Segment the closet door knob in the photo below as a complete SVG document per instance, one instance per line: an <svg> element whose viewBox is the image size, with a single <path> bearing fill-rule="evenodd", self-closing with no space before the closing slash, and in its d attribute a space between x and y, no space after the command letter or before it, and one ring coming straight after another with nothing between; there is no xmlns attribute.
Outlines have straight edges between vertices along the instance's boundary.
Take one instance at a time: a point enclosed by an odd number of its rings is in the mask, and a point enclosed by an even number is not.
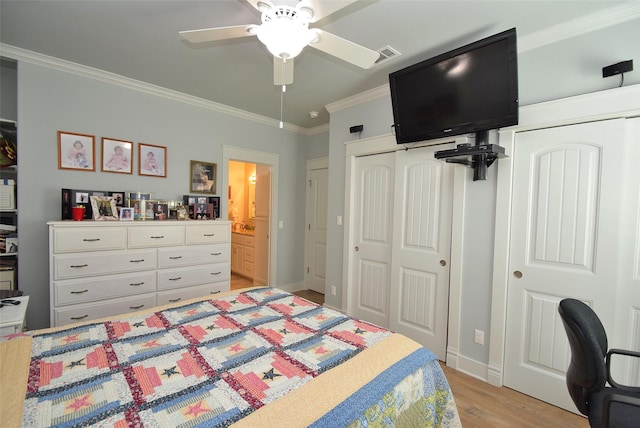
<svg viewBox="0 0 640 428"><path fill-rule="evenodd" d="M447 265L447 262L444 260L440 260L440 262L439 262L442 267L443 265L443 267Z"/></svg>
<svg viewBox="0 0 640 428"><path fill-rule="evenodd" d="M357 246L355 246L354 251L358 252L359 251L359 247Z"/></svg>
<svg viewBox="0 0 640 428"><path fill-rule="evenodd" d="M520 279L523 275L521 271L516 270L516 271L513 272L513 276L518 279Z"/></svg>

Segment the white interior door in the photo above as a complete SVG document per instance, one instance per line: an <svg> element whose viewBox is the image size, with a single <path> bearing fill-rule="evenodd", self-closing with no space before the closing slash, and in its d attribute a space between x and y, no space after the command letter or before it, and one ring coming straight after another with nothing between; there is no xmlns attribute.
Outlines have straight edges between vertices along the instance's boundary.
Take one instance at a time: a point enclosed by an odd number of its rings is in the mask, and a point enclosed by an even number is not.
<svg viewBox="0 0 640 428"><path fill-rule="evenodd" d="M396 153L394 203L393 252L390 301L390 329L406 335L432 350L440 360L446 360L451 232L451 224L453 205L453 165L434 159L434 147L425 147Z"/></svg>
<svg viewBox="0 0 640 428"><path fill-rule="evenodd" d="M624 147L624 119L620 119L516 133L513 152L513 186L509 256L509 271L504 376L504 385L564 408L575 411L565 385L565 374L571 351L557 309L560 300L567 297L581 299L594 308L607 330L613 332L620 246L620 186L623 181Z"/></svg>
<svg viewBox="0 0 640 428"><path fill-rule="evenodd" d="M352 226L354 231L352 264L351 311L350 315L376 324L383 327L389 327L389 294L392 246L393 199L395 166L395 152L356 158L354 191L355 203Z"/></svg>
<svg viewBox="0 0 640 428"><path fill-rule="evenodd" d="M328 168L311 169L308 174L307 191L306 201L307 201L306 213L307 217L307 223L305 253L306 266L305 275L305 284L306 288L323 294L325 293L326 261L327 212L328 192Z"/></svg>

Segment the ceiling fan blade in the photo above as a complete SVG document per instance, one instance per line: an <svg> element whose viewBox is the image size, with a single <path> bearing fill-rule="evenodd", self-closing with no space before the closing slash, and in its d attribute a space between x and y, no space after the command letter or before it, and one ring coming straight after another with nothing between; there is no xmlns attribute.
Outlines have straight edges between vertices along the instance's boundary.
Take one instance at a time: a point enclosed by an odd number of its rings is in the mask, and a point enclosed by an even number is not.
<svg viewBox="0 0 640 428"><path fill-rule="evenodd" d="M350 63L362 68L367 69L374 65L380 55L378 52L372 50L335 35L319 29L313 29L318 35L317 40L310 43L309 46L329 54Z"/></svg>
<svg viewBox="0 0 640 428"><path fill-rule="evenodd" d="M297 10L303 7L308 8L313 10L314 14L310 21L312 23L316 22L327 16L328 16L349 5L359 0L301 0L296 6Z"/></svg>
<svg viewBox="0 0 640 428"><path fill-rule="evenodd" d="M274 69L274 85L293 84L294 59L289 59L285 62L279 57L274 56L274 63L273 61ZM284 63L284 69L282 68Z"/></svg>
<svg viewBox="0 0 640 428"><path fill-rule="evenodd" d="M194 30L182 31L178 33L186 40L192 43L199 43L243 37L256 35L248 30L256 26L252 24L247 25L231 26Z"/></svg>

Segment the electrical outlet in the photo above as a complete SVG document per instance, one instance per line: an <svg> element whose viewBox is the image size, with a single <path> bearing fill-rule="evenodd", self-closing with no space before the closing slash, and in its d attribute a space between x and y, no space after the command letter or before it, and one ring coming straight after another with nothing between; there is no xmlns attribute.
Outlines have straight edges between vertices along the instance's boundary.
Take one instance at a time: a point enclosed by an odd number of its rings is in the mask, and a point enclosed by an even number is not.
<svg viewBox="0 0 640 428"><path fill-rule="evenodd" d="M484 331L483 331L476 329L474 331L474 339L475 343L480 345L484 345Z"/></svg>
<svg viewBox="0 0 640 428"><path fill-rule="evenodd" d="M334 285L332 285L331 288L331 294L332 296L336 296L337 290L336 286Z"/></svg>

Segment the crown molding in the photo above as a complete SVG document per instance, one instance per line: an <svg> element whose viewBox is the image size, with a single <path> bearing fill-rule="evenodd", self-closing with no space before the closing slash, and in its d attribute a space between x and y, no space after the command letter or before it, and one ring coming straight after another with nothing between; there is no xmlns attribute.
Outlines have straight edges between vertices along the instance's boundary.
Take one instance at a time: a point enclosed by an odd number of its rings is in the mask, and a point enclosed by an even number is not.
<svg viewBox="0 0 640 428"><path fill-rule="evenodd" d="M240 118L276 128L279 128L279 121L268 117L256 114L215 102L126 77L113 73L64 60L5 44L0 43L0 56L37 65L123 87L133 90L169 99ZM310 130L285 122L283 129L300 134L308 134Z"/></svg>
<svg viewBox="0 0 640 428"><path fill-rule="evenodd" d="M390 88L388 84L385 84L380 86L340 100L334 102L324 106L330 114L343 109L347 108L385 96L390 97Z"/></svg>
<svg viewBox="0 0 640 428"><path fill-rule="evenodd" d="M521 53L538 48L587 33L624 23L632 20L640 18L640 2L637 1L610 7L606 9L579 17L544 29L530 34L518 39L518 53Z"/></svg>
<svg viewBox="0 0 640 428"><path fill-rule="evenodd" d="M640 18L640 2L632 2L609 8L552 26L531 34L518 38L518 53L521 53L584 34L609 27ZM360 104L385 96L390 96L390 86L386 84L376 88L336 101L325 106L330 114Z"/></svg>

